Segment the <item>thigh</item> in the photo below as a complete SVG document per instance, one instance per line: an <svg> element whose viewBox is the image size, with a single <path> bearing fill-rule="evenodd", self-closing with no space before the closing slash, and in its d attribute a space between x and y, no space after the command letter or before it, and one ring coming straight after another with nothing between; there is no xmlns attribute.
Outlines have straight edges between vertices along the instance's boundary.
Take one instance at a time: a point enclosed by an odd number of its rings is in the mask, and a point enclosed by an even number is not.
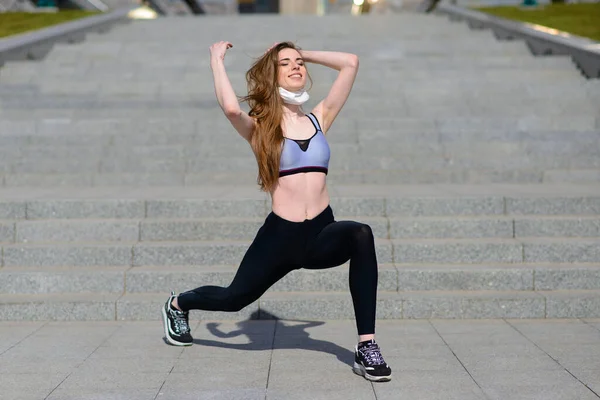
<svg viewBox="0 0 600 400"><path fill-rule="evenodd" d="M245 254L235 275L231 283L227 289L232 294L244 296L248 295L252 296L261 294L293 269L299 268L299 265L294 265L293 261L289 254L294 254L293 247L293 243L283 241L280 235L268 229L265 230L261 230L252 243Z"/></svg>
<svg viewBox="0 0 600 400"><path fill-rule="evenodd" d="M338 221L331 223L324 227L308 245L306 253L303 267L309 269L320 269L334 267L343 264L349 260L351 255L353 243L353 236L364 224L353 221Z"/></svg>

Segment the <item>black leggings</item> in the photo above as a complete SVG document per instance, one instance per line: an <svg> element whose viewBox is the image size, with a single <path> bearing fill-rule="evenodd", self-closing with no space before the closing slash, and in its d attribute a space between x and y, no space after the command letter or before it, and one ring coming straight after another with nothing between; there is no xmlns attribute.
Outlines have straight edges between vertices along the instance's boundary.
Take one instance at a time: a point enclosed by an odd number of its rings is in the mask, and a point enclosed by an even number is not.
<svg viewBox="0 0 600 400"><path fill-rule="evenodd" d="M292 270L303 268L310 269L323 269L338 266L350 260L349 283L356 319L358 335L374 334L376 310L376 297L378 273L374 239L371 228L367 225L351 221L335 221L332 210L329 206L313 219L302 222L294 222L286 220L271 212L266 219L246 253L232 282L228 287L204 286L179 294L178 305L184 311L195 309L211 311L238 311L255 301L268 289Z"/></svg>

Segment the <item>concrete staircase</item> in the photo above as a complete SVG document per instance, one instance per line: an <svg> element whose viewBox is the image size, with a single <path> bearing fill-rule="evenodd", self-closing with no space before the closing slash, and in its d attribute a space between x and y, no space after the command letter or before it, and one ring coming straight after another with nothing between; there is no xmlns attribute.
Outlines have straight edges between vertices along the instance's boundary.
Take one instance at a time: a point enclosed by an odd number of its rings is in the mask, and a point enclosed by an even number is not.
<svg viewBox="0 0 600 400"><path fill-rule="evenodd" d="M181 291L205 284L228 285L251 239L269 211L269 199L257 190L255 161L249 148L223 117L214 97L207 47L216 40L231 40L235 45L225 59L231 79L239 95L245 92L244 74L252 59L276 40L295 40L302 48L352 51L361 56L361 69L351 97L328 136L332 149L329 180L335 217L369 222L375 232L380 266L378 318L549 318L600 317L600 83L585 80L566 57L533 58L521 42L498 42L489 34L430 15L394 14L357 17L346 16L223 16L172 18L133 22L102 35L91 35L81 44L56 46L42 62L9 63L0 70L0 267L0 319L156 319L169 290ZM259 301L238 313L194 313L194 319L242 319L258 309L285 318L353 318L346 266L325 271L295 271L268 291ZM308 66L315 83L308 109L324 96L335 75L323 67Z"/></svg>

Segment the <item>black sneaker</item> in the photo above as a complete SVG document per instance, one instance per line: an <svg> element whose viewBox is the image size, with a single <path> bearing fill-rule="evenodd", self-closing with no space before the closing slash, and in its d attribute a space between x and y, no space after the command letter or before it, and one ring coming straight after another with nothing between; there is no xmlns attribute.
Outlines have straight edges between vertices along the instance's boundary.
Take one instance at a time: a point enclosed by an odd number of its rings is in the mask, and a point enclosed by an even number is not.
<svg viewBox="0 0 600 400"><path fill-rule="evenodd" d="M360 375L371 381L382 382L391 381L391 369L385 362L381 354L380 349L374 339L366 342L362 342L355 346L355 360L353 370L356 374Z"/></svg>
<svg viewBox="0 0 600 400"><path fill-rule="evenodd" d="M171 292L171 295L165 304L162 308L162 313L165 336L169 343L176 346L191 346L193 339L190 333L189 322L189 312L179 311L171 306L172 301L176 297L174 292Z"/></svg>

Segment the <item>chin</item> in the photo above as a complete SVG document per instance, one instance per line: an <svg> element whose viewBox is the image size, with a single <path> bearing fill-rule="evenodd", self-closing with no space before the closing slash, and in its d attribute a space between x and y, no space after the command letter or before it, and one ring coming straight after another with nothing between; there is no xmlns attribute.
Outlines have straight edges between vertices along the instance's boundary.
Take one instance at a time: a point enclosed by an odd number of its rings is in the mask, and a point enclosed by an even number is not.
<svg viewBox="0 0 600 400"><path fill-rule="evenodd" d="M305 86L306 85L301 85L303 86L291 87L290 89L286 89L292 92L299 92L303 90L304 90Z"/></svg>

